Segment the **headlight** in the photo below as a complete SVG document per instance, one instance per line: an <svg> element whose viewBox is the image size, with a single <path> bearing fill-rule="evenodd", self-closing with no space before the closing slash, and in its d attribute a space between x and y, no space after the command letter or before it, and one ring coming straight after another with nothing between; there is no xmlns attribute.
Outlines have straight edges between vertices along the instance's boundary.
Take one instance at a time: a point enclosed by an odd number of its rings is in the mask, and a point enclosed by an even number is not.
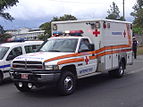
<svg viewBox="0 0 143 107"><path fill-rule="evenodd" d="M45 65L45 70L53 70L51 71L59 70L59 66L57 65Z"/></svg>

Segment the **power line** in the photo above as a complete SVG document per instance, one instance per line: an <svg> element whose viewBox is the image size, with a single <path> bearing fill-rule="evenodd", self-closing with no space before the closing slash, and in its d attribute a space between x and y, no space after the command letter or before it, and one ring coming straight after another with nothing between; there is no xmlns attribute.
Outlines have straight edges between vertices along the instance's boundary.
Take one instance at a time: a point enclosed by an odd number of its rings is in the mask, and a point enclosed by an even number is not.
<svg viewBox="0 0 143 107"><path fill-rule="evenodd" d="M83 2L75 1L71 1L59 0L50 0L48 1L61 3L66 3L79 4L89 4L93 5L98 4L102 4L104 3L98 2L85 2L81 1Z"/></svg>

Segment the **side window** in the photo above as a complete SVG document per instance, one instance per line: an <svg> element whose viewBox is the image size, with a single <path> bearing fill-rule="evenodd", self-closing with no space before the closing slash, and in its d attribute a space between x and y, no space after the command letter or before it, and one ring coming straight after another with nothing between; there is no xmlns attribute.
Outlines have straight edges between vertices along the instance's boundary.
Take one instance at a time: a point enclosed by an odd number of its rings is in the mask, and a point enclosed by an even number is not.
<svg viewBox="0 0 143 107"><path fill-rule="evenodd" d="M24 47L27 54L28 53L36 52L36 50L41 46L39 45L29 45Z"/></svg>
<svg viewBox="0 0 143 107"><path fill-rule="evenodd" d="M90 44L88 39L82 39L80 43L79 52L83 52L90 51L89 44Z"/></svg>
<svg viewBox="0 0 143 107"><path fill-rule="evenodd" d="M8 56L6 60L12 60L16 57L20 55L22 55L22 48L21 47L17 47L13 49L12 49Z"/></svg>

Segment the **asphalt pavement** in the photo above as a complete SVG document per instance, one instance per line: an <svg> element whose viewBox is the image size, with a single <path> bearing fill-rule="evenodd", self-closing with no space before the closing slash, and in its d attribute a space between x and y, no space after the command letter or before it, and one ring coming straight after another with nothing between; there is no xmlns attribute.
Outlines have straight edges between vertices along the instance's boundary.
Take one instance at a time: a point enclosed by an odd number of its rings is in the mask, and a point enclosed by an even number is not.
<svg viewBox="0 0 143 107"><path fill-rule="evenodd" d="M92 77L80 80L76 91L75 93L69 96L59 96L56 91L55 89L49 87L40 90L36 90L30 93L22 93L18 91L15 87L12 82L8 81L4 81L6 82L0 86L0 107L143 107L143 56L138 56L133 65L127 67L126 73L123 78L118 79L112 78L111 78L106 74L99 75Z"/></svg>

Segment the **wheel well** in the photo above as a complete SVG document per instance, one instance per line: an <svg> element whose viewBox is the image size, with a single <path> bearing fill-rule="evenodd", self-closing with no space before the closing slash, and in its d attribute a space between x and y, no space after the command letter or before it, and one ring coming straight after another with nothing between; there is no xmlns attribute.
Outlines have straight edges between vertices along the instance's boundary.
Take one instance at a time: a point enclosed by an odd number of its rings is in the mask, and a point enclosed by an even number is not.
<svg viewBox="0 0 143 107"><path fill-rule="evenodd" d="M124 65L124 66L126 70L126 59L123 57L121 60L121 61Z"/></svg>
<svg viewBox="0 0 143 107"><path fill-rule="evenodd" d="M77 75L76 69L75 65L68 65L66 66L65 66L60 70L65 71L71 71L76 77Z"/></svg>
<svg viewBox="0 0 143 107"><path fill-rule="evenodd" d="M0 73L0 77L1 75L3 79L3 74L1 70Z"/></svg>

